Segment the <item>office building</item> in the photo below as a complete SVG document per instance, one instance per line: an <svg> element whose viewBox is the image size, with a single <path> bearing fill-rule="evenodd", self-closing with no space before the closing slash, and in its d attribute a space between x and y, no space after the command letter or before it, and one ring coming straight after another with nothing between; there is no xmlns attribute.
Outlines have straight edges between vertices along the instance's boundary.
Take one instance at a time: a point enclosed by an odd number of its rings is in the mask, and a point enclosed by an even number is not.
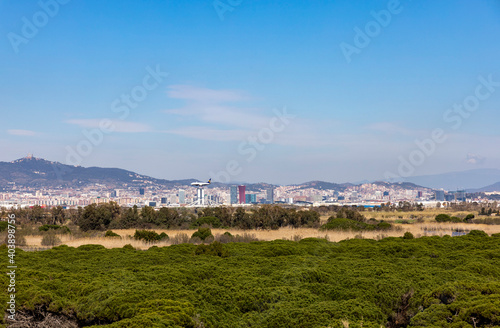
<svg viewBox="0 0 500 328"><path fill-rule="evenodd" d="M186 204L185 197L185 190L181 189L179 189L178 196L179 200L179 204Z"/></svg>
<svg viewBox="0 0 500 328"><path fill-rule="evenodd" d="M238 185L239 201L240 204L245 203L246 199L245 192L246 186L242 185L240 185L239 187Z"/></svg>
<svg viewBox="0 0 500 328"><path fill-rule="evenodd" d="M246 194L245 197L245 203L248 204L256 203L256 194Z"/></svg>
<svg viewBox="0 0 500 328"><path fill-rule="evenodd" d="M140 188L139 190L139 194L142 195L146 194L145 193L145 189L144 188Z"/></svg>
<svg viewBox="0 0 500 328"><path fill-rule="evenodd" d="M270 204L273 204L274 202L274 187L269 187L268 189L267 187L266 198L266 202Z"/></svg>
<svg viewBox="0 0 500 328"><path fill-rule="evenodd" d="M445 201L445 195L444 190L436 190L435 193L435 200L438 201Z"/></svg>
<svg viewBox="0 0 500 328"><path fill-rule="evenodd" d="M230 204L237 204L238 202L238 195L237 186L231 186L230 189Z"/></svg>
<svg viewBox="0 0 500 328"><path fill-rule="evenodd" d="M465 190L457 190L457 192L455 194L455 199L456 201L465 202L466 200L466 194Z"/></svg>
<svg viewBox="0 0 500 328"><path fill-rule="evenodd" d="M167 204L167 198L166 197L162 197L161 200L161 204Z"/></svg>

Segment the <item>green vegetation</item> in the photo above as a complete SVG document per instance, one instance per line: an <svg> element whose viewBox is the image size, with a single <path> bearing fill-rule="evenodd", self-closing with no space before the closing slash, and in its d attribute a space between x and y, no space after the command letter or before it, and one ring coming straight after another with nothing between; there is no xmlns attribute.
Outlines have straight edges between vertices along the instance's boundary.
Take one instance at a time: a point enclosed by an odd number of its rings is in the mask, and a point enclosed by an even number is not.
<svg viewBox="0 0 500 328"><path fill-rule="evenodd" d="M451 218L449 215L445 214L438 214L435 218L436 221L439 222L454 222L456 223L461 222L465 222L461 218L453 216Z"/></svg>
<svg viewBox="0 0 500 328"><path fill-rule="evenodd" d="M8 227L8 222L4 221L0 221L0 232L1 232L5 231Z"/></svg>
<svg viewBox="0 0 500 328"><path fill-rule="evenodd" d="M219 228L221 227L221 223L219 219L217 217L211 216L205 216L207 217L202 217L196 220L191 226L191 228L196 228L200 227L204 225L207 225L213 228Z"/></svg>
<svg viewBox="0 0 500 328"><path fill-rule="evenodd" d="M62 316L80 326L109 327L175 327L238 328L242 327L287 328L344 327L348 321L350 327L492 327L500 325L500 238L487 236L484 232L472 230L468 235L456 237L447 236L386 238L379 241L356 239L335 243L307 237L299 242L278 240L271 242L231 243L223 244L215 242L208 245L180 244L167 247L152 247L146 251L137 251L131 246L109 250L97 245L87 245L76 248L61 246L38 252L17 251L16 263L22 270L17 271L17 310L28 317ZM3 274L0 278L0 288L7 289L8 277ZM0 293L0 302L5 310L8 293ZM7 259L7 248L0 245L0 255Z"/></svg>
<svg viewBox="0 0 500 328"><path fill-rule="evenodd" d="M120 238L122 237L118 234L110 230L108 230L107 232L106 230L105 237L120 237Z"/></svg>
<svg viewBox="0 0 500 328"><path fill-rule="evenodd" d="M41 232L46 232L50 230L57 230L58 233L69 233L71 232L69 228L65 226L63 226L52 224L45 224L41 226L37 229Z"/></svg>
<svg viewBox="0 0 500 328"><path fill-rule="evenodd" d="M191 238L198 238L202 241L205 241L208 237L213 236L210 228L199 228L192 236Z"/></svg>
<svg viewBox="0 0 500 328"><path fill-rule="evenodd" d="M136 230L134 235L134 239L139 240L143 240L143 241L152 243L153 242L157 242L162 240L169 239L168 235L164 233L159 234L154 231L142 230Z"/></svg>
<svg viewBox="0 0 500 328"><path fill-rule="evenodd" d="M403 235L403 239L414 239L414 235L410 232L405 232L404 237Z"/></svg>
<svg viewBox="0 0 500 328"><path fill-rule="evenodd" d="M392 225L387 222L379 222L372 219L368 221L369 223L364 222L359 219L357 220L345 218L336 218L332 216L328 219L327 223L320 227L320 230L332 230L355 231L360 231L383 230L387 230L392 229Z"/></svg>

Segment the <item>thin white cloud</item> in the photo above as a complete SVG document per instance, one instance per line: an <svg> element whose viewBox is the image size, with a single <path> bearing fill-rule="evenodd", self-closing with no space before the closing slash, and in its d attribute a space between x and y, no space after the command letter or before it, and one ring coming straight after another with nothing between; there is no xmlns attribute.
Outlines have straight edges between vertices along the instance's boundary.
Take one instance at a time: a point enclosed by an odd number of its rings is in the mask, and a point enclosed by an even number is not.
<svg viewBox="0 0 500 328"><path fill-rule="evenodd" d="M208 123L225 125L226 126L253 129L259 128L268 124L269 118L259 113L260 109L250 108L242 108L219 105L189 105L184 108L180 109L165 110L164 113L182 116L191 116L204 122Z"/></svg>
<svg viewBox="0 0 500 328"><path fill-rule="evenodd" d="M101 119L73 119L65 121L67 123L77 125L83 128L95 128L99 129L104 123L102 122L110 122L112 131L116 132L129 133L152 132L153 130L149 125L141 123L131 122L121 120Z"/></svg>
<svg viewBox="0 0 500 328"><path fill-rule="evenodd" d="M36 134L36 132L30 130L14 129L11 129L7 130L7 133L11 135L20 136L35 136Z"/></svg>
<svg viewBox="0 0 500 328"><path fill-rule="evenodd" d="M227 130L215 129L207 127L201 127L189 126L187 127L179 128L166 131L164 132L195 139L213 141L240 141L245 140L248 136L248 132L241 130Z"/></svg>

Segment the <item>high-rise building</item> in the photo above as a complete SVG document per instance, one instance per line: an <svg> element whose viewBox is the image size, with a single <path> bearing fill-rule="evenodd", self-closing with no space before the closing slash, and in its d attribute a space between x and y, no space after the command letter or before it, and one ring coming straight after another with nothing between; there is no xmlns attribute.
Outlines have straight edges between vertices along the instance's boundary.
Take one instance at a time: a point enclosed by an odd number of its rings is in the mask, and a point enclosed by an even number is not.
<svg viewBox="0 0 500 328"><path fill-rule="evenodd" d="M256 203L256 194L246 194L245 197L245 203L248 204Z"/></svg>
<svg viewBox="0 0 500 328"><path fill-rule="evenodd" d="M139 194L142 195L146 194L145 193L145 189L144 188L140 188L139 190Z"/></svg>
<svg viewBox="0 0 500 328"><path fill-rule="evenodd" d="M179 189L178 198L179 196L179 204L186 204L185 199L185 190Z"/></svg>
<svg viewBox="0 0 500 328"><path fill-rule="evenodd" d="M161 200L161 204L167 204L167 197L162 197Z"/></svg>
<svg viewBox="0 0 500 328"><path fill-rule="evenodd" d="M237 204L238 202L238 195L237 186L231 186L230 189L230 204Z"/></svg>
<svg viewBox="0 0 500 328"><path fill-rule="evenodd" d="M266 202L270 204L273 204L274 202L274 187L268 187L266 193Z"/></svg>
<svg viewBox="0 0 500 328"><path fill-rule="evenodd" d="M464 190L457 190L456 194L455 192L456 200L456 201L460 201L462 202L466 201L466 191Z"/></svg>
<svg viewBox="0 0 500 328"><path fill-rule="evenodd" d="M436 190L435 193L435 200L438 201L445 201L445 195L444 190Z"/></svg>
<svg viewBox="0 0 500 328"><path fill-rule="evenodd" d="M202 187L198 187L197 190L197 204L200 205L204 205L205 203L205 198L204 189Z"/></svg>
<svg viewBox="0 0 500 328"><path fill-rule="evenodd" d="M240 204L245 203L246 199L245 192L246 186L242 185L240 185L239 187L238 185L239 201Z"/></svg>

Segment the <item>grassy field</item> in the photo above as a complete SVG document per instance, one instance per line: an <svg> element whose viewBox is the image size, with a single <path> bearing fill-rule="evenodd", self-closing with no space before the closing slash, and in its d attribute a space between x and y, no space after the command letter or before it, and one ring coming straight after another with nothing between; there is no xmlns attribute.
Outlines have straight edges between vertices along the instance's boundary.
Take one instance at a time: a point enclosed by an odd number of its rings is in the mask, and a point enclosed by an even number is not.
<svg viewBox="0 0 500 328"><path fill-rule="evenodd" d="M299 240L305 238L325 238L330 241L337 242L342 240L358 238L372 239L376 240L387 237L402 237L406 231L411 232L415 237L436 235L440 236L447 235L451 235L455 231L468 231L473 229L485 231L489 235L496 233L500 233L500 225L473 224L459 223L447 223L425 222L424 223L404 224L394 224L394 229L386 231L322 231L312 228L292 228L288 227L275 230L249 230L227 229L212 229L213 235L222 234L227 231L234 235L249 235L261 241L284 240ZM74 247L89 244L97 244L102 245L107 248L119 248L130 243L133 247L141 249L148 249L152 244L136 240L130 237L134 235L135 229L112 230L123 238L111 238L103 237L104 232L99 234L102 236L90 237L75 237L70 234L58 234L63 244ZM171 230L153 229L158 233L165 232L171 239L167 241L163 241L153 244L158 246L168 246L172 244L173 237L180 234L185 234L191 236L195 230ZM27 244L25 248L44 247L41 245L42 235L29 235L25 237Z"/></svg>

